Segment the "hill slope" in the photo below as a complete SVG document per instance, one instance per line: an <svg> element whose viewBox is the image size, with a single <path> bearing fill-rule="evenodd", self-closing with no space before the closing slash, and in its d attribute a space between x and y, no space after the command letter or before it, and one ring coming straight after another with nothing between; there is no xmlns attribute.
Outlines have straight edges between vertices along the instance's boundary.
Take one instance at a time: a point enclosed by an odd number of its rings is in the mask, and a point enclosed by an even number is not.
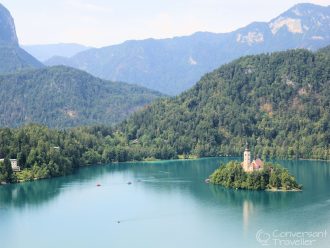
<svg viewBox="0 0 330 248"><path fill-rule="evenodd" d="M21 70L35 68L39 68L43 66L42 64L29 54L19 47L15 27L14 21L8 10L4 6L0 4L0 65L0 73L8 73Z"/></svg>
<svg viewBox="0 0 330 248"><path fill-rule="evenodd" d="M233 155L240 155L246 139L255 149L255 154L260 156L294 158L329 158L330 152L330 59L326 48L317 53L313 53L306 50L294 50L266 55L244 57L207 74L190 90L172 99L164 99L153 104L143 111L135 114L121 125L122 130L131 141L137 139L142 147L148 147L157 150L159 159L173 156L173 152L177 154L194 154L198 156Z"/></svg>
<svg viewBox="0 0 330 248"><path fill-rule="evenodd" d="M263 22L254 23L233 32L221 34L199 32L190 36L159 40L151 39L139 41L127 41L122 44L96 49L91 49L78 54L69 59L57 57L50 60L45 64L52 65L63 64L84 70L98 77L134 83L169 94L175 95L191 87L204 74L217 68L221 65L229 62L244 55L258 54L264 52L280 51L295 48L305 48L314 50L324 46L330 44L330 6L325 7L309 4L299 4L267 23Z"/></svg>
<svg viewBox="0 0 330 248"><path fill-rule="evenodd" d="M112 124L121 121L134 111L149 103L154 99L161 96L161 94L138 86L101 80L76 69L60 66L58 67L53 67L3 76L0 76L0 109L2 109L0 116L0 126L16 126L32 122L45 124L51 127L70 127L79 125L102 124Z"/></svg>
<svg viewBox="0 0 330 248"><path fill-rule="evenodd" d="M29 54L18 46L19 45L0 45L0 74L5 74L23 70L40 68L44 67L42 64Z"/></svg>

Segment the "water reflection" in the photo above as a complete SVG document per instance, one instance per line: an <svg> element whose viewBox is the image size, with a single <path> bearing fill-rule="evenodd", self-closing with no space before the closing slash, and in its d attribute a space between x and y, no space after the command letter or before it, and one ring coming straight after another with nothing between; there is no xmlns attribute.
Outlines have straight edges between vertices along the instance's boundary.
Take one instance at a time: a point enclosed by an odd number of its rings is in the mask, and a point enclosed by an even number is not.
<svg viewBox="0 0 330 248"><path fill-rule="evenodd" d="M254 210L253 203L251 201L245 200L243 203L243 230L246 234L248 229L250 216L254 214Z"/></svg>

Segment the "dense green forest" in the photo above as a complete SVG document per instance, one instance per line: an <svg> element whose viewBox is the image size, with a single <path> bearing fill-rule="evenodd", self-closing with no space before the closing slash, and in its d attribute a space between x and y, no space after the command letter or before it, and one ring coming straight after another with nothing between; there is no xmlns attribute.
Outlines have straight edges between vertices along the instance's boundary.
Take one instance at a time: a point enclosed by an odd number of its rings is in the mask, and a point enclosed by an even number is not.
<svg viewBox="0 0 330 248"><path fill-rule="evenodd" d="M92 76L85 72L75 69L62 66L58 66L8 75L0 76L0 107L1 111L0 116L0 126L5 127L13 127L28 123L37 123L44 124L50 127L63 128L83 125L104 124L110 125L121 121L133 112L161 96L160 93L137 86L118 82L113 82L99 79Z"/></svg>
<svg viewBox="0 0 330 248"><path fill-rule="evenodd" d="M153 104L122 123L120 129L130 140L137 140L144 147L151 147L164 153L163 159L180 154L193 154L199 157L223 155L240 155L245 142L249 142L256 156L274 158L330 159L330 68L329 47L315 53L305 50L293 50L275 53L244 57L207 74L191 89L177 97L170 99L162 99ZM174 149L175 153L166 154Z"/></svg>
<svg viewBox="0 0 330 248"><path fill-rule="evenodd" d="M265 164L263 170L258 171L254 171L250 173L245 173L239 161L231 161L225 165L219 167L210 177L210 183L217 184L221 185L228 188L240 189L259 190L267 190L265 189L274 190L299 190L303 187L297 183L294 177L290 175L289 171L278 164L274 164L268 163Z"/></svg>
<svg viewBox="0 0 330 248"><path fill-rule="evenodd" d="M151 152L146 149L129 146L126 137L109 127L84 127L67 130L60 130L50 129L45 126L31 124L20 128L4 128L0 129L0 158L6 158L4 163L0 162L0 182L13 182L21 180L28 180L60 176L70 174L76 169L82 166L99 163L120 162L132 160L140 160L152 156ZM18 159L18 163L21 168L21 172L17 173L13 173L9 159Z"/></svg>
<svg viewBox="0 0 330 248"><path fill-rule="evenodd" d="M330 62L329 47L316 53L305 50L294 50L278 53L244 57L220 68L206 75L190 90L174 98L163 98L146 107L115 127L85 127L57 130L38 125L30 125L17 128L0 128L0 158L17 158L23 171L13 174L8 164L1 163L0 172L2 180L9 181L57 176L69 174L77 168L88 164L129 161L136 160L167 159L178 158L180 154L187 157L222 156L232 155L240 156L246 140L250 144L255 155L264 158L279 158L330 159ZM61 78L63 73L81 73L75 70L59 67L39 71L41 75L47 74L53 70L62 72L53 74L55 78ZM45 110L38 117L45 117L49 113ZM9 99L2 105L10 106ZM86 82L81 91L89 87ZM10 116L5 107L0 107ZM95 117L100 109L95 108ZM21 75L22 79L33 80ZM56 96L55 87L51 89ZM97 89L104 80L100 80ZM2 99L6 99L5 93ZM62 96L58 94L60 101Z"/></svg>

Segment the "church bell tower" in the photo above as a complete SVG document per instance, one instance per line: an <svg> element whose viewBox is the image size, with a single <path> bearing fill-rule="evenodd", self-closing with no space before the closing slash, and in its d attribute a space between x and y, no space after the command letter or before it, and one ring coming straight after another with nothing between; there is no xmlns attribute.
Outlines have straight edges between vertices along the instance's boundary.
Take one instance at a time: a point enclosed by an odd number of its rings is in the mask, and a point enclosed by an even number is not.
<svg viewBox="0 0 330 248"><path fill-rule="evenodd" d="M246 144L244 154L243 167L246 171L250 169L249 168L251 163L251 155L248 143L247 141Z"/></svg>

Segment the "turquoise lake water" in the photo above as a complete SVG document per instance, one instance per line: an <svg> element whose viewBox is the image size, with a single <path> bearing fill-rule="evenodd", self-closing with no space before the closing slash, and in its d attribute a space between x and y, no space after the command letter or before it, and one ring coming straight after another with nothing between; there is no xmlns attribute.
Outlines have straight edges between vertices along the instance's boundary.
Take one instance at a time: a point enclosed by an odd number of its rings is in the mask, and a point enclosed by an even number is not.
<svg viewBox="0 0 330 248"><path fill-rule="evenodd" d="M75 174L70 176L0 187L0 248L7 248L78 248L129 247L154 248L185 247L189 248L210 247L265 247L330 247L330 163L319 161L280 161L297 179L304 187L302 192L264 192L233 190L203 183L206 177L222 163L228 162L229 158L211 158L189 161L168 161L144 163L129 163L89 167L81 169Z"/></svg>

